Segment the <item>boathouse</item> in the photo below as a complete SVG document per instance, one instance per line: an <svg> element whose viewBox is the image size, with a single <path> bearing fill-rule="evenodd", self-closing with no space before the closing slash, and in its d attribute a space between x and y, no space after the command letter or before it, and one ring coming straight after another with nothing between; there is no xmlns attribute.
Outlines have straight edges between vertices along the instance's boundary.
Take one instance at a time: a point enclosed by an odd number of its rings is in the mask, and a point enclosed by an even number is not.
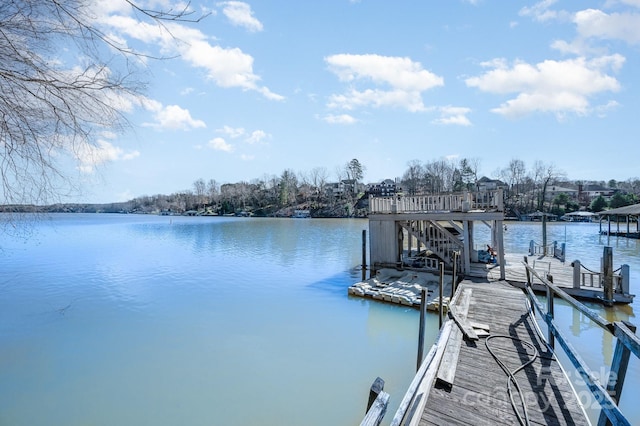
<svg viewBox="0 0 640 426"><path fill-rule="evenodd" d="M424 267L435 266L439 262L443 262L446 268L452 269L456 262L456 270L467 276L473 276L472 263L495 259L500 271L500 279L505 279L503 237L504 206L502 188L493 191L469 192L454 194L411 196L371 197L369 201L369 228L371 275L383 268L402 268L416 266ZM490 228L491 242L474 242L474 226L486 226Z"/></svg>
<svg viewBox="0 0 640 426"><path fill-rule="evenodd" d="M600 234L607 235L621 236L631 238L640 238L639 217L640 219L640 203L631 205L604 211L599 213L600 219ZM620 218L625 218L626 225L626 229L620 230ZM602 230L602 221L606 218L607 222L607 230ZM612 217L616 223L616 230L612 230ZM635 231L632 230L631 222L635 222Z"/></svg>

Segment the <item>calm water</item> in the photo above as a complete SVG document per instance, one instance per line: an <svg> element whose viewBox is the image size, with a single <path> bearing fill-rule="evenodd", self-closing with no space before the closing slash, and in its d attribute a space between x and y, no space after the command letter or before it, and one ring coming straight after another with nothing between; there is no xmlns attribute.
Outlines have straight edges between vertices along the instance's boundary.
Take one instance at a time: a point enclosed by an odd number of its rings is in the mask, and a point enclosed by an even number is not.
<svg viewBox="0 0 640 426"><path fill-rule="evenodd" d="M86 425L143 424L166 425L352 425L362 420L370 385L378 375L386 381L385 388L392 396L387 416L387 425L415 372L418 311L347 296L347 287L360 279L361 232L369 226L366 220L199 218L123 215L72 215L57 215L35 224L34 233L26 240L0 236L0 425ZM600 237L594 224L549 225L549 240L567 241L568 259L578 258L589 268L597 270L603 245L614 246L614 264L631 264L632 291L640 294L639 241ZM594 370L610 364L613 343L583 318L560 306L556 315ZM505 236L506 249L524 254L530 239L541 241L539 224L510 224ZM639 390L640 372L636 359L632 360L621 405L624 411L640 422L640 415L632 400ZM636 320L637 302L633 306L608 309L592 305L610 318ZM437 318L429 314L429 343L436 337Z"/></svg>
<svg viewBox="0 0 640 426"><path fill-rule="evenodd" d="M361 233L368 225L367 220L335 220L203 218L120 215L60 215L39 224L28 241L2 238L0 248L0 425L98 425L133 424L176 425L356 425L364 415L370 385L378 375L386 380L386 389L394 395L390 409L394 412L414 373L417 347L418 313L413 310L347 297L347 287L360 279ZM437 320L432 318L431 341L436 334Z"/></svg>

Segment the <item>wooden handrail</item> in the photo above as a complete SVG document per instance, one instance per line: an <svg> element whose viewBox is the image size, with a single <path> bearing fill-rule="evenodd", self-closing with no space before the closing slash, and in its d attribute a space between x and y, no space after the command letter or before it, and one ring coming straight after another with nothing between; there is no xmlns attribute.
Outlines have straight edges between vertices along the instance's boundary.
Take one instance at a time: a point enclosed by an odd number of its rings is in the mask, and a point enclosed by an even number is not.
<svg viewBox="0 0 640 426"><path fill-rule="evenodd" d="M640 360L640 338L634 334L635 326L619 321L612 323L603 318L596 312L590 309L566 293L552 282L552 277L542 277L528 264L526 256L523 263L526 269L527 283L525 290L529 297L534 313L536 308L549 328L551 342L556 339L599 403L602 409L598 424L600 426L611 424L620 425L631 425L617 405L620 398L630 354L632 353ZM606 389L589 369L584 361L557 327L554 321L552 300L555 294L582 313L602 328L617 338L614 358L612 362L611 372ZM546 311L535 295L531 286L533 276L537 277L546 287L549 307Z"/></svg>
<svg viewBox="0 0 640 426"><path fill-rule="evenodd" d="M495 190L495 191L440 194L434 195L410 196L397 195L395 196L381 197L369 196L369 211L372 213L405 213L445 211L464 211L476 209L488 209L498 211L504 211L503 194L502 190Z"/></svg>

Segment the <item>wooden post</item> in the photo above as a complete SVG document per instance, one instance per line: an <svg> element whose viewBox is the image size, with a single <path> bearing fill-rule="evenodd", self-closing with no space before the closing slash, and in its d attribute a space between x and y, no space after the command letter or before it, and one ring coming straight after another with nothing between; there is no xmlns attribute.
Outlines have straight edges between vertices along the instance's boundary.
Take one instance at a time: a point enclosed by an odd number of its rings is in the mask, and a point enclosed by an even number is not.
<svg viewBox="0 0 640 426"><path fill-rule="evenodd" d="M366 234L367 234L366 230L363 230L362 233L362 280L363 282L366 278L367 263L366 256Z"/></svg>
<svg viewBox="0 0 640 426"><path fill-rule="evenodd" d="M613 306L614 296L613 273L613 251L611 246L605 246L603 252L603 277L604 297L604 301L603 301L606 306Z"/></svg>
<svg viewBox="0 0 640 426"><path fill-rule="evenodd" d="M497 262L499 263L500 273L500 279L505 281L506 277L505 263L504 252L504 242L503 225L503 221L496 221L497 229L496 227L497 235L497 243L498 257Z"/></svg>
<svg viewBox="0 0 640 426"><path fill-rule="evenodd" d="M547 312L553 322L554 316L554 294L552 290L549 286L546 286L547 308ZM548 343L553 350L555 347L555 338L552 332L552 328L548 326ZM553 276L548 273L547 278L549 282L553 283Z"/></svg>
<svg viewBox="0 0 640 426"><path fill-rule="evenodd" d="M573 268L573 288L576 289L580 289L581 283L581 263L579 260L575 260L572 264Z"/></svg>
<svg viewBox="0 0 640 426"><path fill-rule="evenodd" d="M623 294L629 294L630 288L630 274L629 265L624 263L621 267L621 278L622 282L621 289Z"/></svg>
<svg viewBox="0 0 640 426"><path fill-rule="evenodd" d="M458 251L454 252L453 263L452 277L451 288L451 292L450 301L454 299L453 298L455 294L457 282L457 273L458 255Z"/></svg>
<svg viewBox="0 0 640 426"><path fill-rule="evenodd" d="M608 393L615 402L619 404L631 352L618 337L615 349L606 389ZM622 322L615 322L614 327L620 328L620 324L624 324L631 332L636 333L636 326L628 322L624 321ZM598 426L612 425L604 413L601 414L598 421Z"/></svg>
<svg viewBox="0 0 640 426"><path fill-rule="evenodd" d="M472 238L473 232L472 225L470 228L470 222L467 220L463 220L463 239L464 237L463 246L463 268L462 273L467 275L470 271L471 257L471 251L473 248L473 243Z"/></svg>
<svg viewBox="0 0 640 426"><path fill-rule="evenodd" d="M377 377L372 384L370 390L367 406L365 413L369 411L369 410L380 393L383 391L385 382L379 377Z"/></svg>
<svg viewBox="0 0 640 426"><path fill-rule="evenodd" d="M443 324L443 300L444 296L443 293L444 271L444 262L439 262L440 271L439 288L439 301L438 305L439 323L439 329L441 329Z"/></svg>
<svg viewBox="0 0 640 426"><path fill-rule="evenodd" d="M542 221L542 225L543 249L543 256L547 256L547 232L546 213L545 215L543 211Z"/></svg>
<svg viewBox="0 0 640 426"><path fill-rule="evenodd" d="M426 318L427 302L427 290L423 287L421 290L420 319L419 326L418 347L417 356L417 370L419 370L423 360L424 341L425 329Z"/></svg>

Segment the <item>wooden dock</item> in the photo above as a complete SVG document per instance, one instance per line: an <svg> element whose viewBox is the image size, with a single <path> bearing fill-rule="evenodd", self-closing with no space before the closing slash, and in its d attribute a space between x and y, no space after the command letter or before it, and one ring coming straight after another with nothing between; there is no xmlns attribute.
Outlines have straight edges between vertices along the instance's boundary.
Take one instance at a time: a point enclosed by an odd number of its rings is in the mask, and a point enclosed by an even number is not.
<svg viewBox="0 0 640 426"><path fill-rule="evenodd" d="M452 304L458 321L448 320L443 327L437 342L425 359L426 370L417 374L420 379L416 389L409 389L408 393L415 392L413 397L406 396L391 424L430 425L500 425L515 425L528 417L532 424L575 425L590 424L578 401L573 388L555 356L541 337L527 305L527 298L523 292L503 281L466 280L461 283ZM474 328L464 340L464 328L458 326L459 322ZM512 382L499 363L512 373L518 383ZM513 406L508 388L512 390ZM526 412L521 400L521 396L526 406Z"/></svg>
<svg viewBox="0 0 640 426"><path fill-rule="evenodd" d="M554 282L570 295L580 300L604 302L604 289L600 280L599 272L589 272L583 265L579 287L574 285L574 270L571 262L564 262L551 256L505 254L505 276L507 281L515 287L524 288L527 281L526 269L523 263L526 257L527 263L542 276L552 276ZM500 276L495 265L488 265L476 263L471 268L470 277L485 278L490 281L498 281ZM633 302L635 295L628 293L628 288L616 290L613 295L613 302L627 304ZM546 291L545 285L534 278L532 285L534 291L542 293ZM599 265L589 265L594 268Z"/></svg>

